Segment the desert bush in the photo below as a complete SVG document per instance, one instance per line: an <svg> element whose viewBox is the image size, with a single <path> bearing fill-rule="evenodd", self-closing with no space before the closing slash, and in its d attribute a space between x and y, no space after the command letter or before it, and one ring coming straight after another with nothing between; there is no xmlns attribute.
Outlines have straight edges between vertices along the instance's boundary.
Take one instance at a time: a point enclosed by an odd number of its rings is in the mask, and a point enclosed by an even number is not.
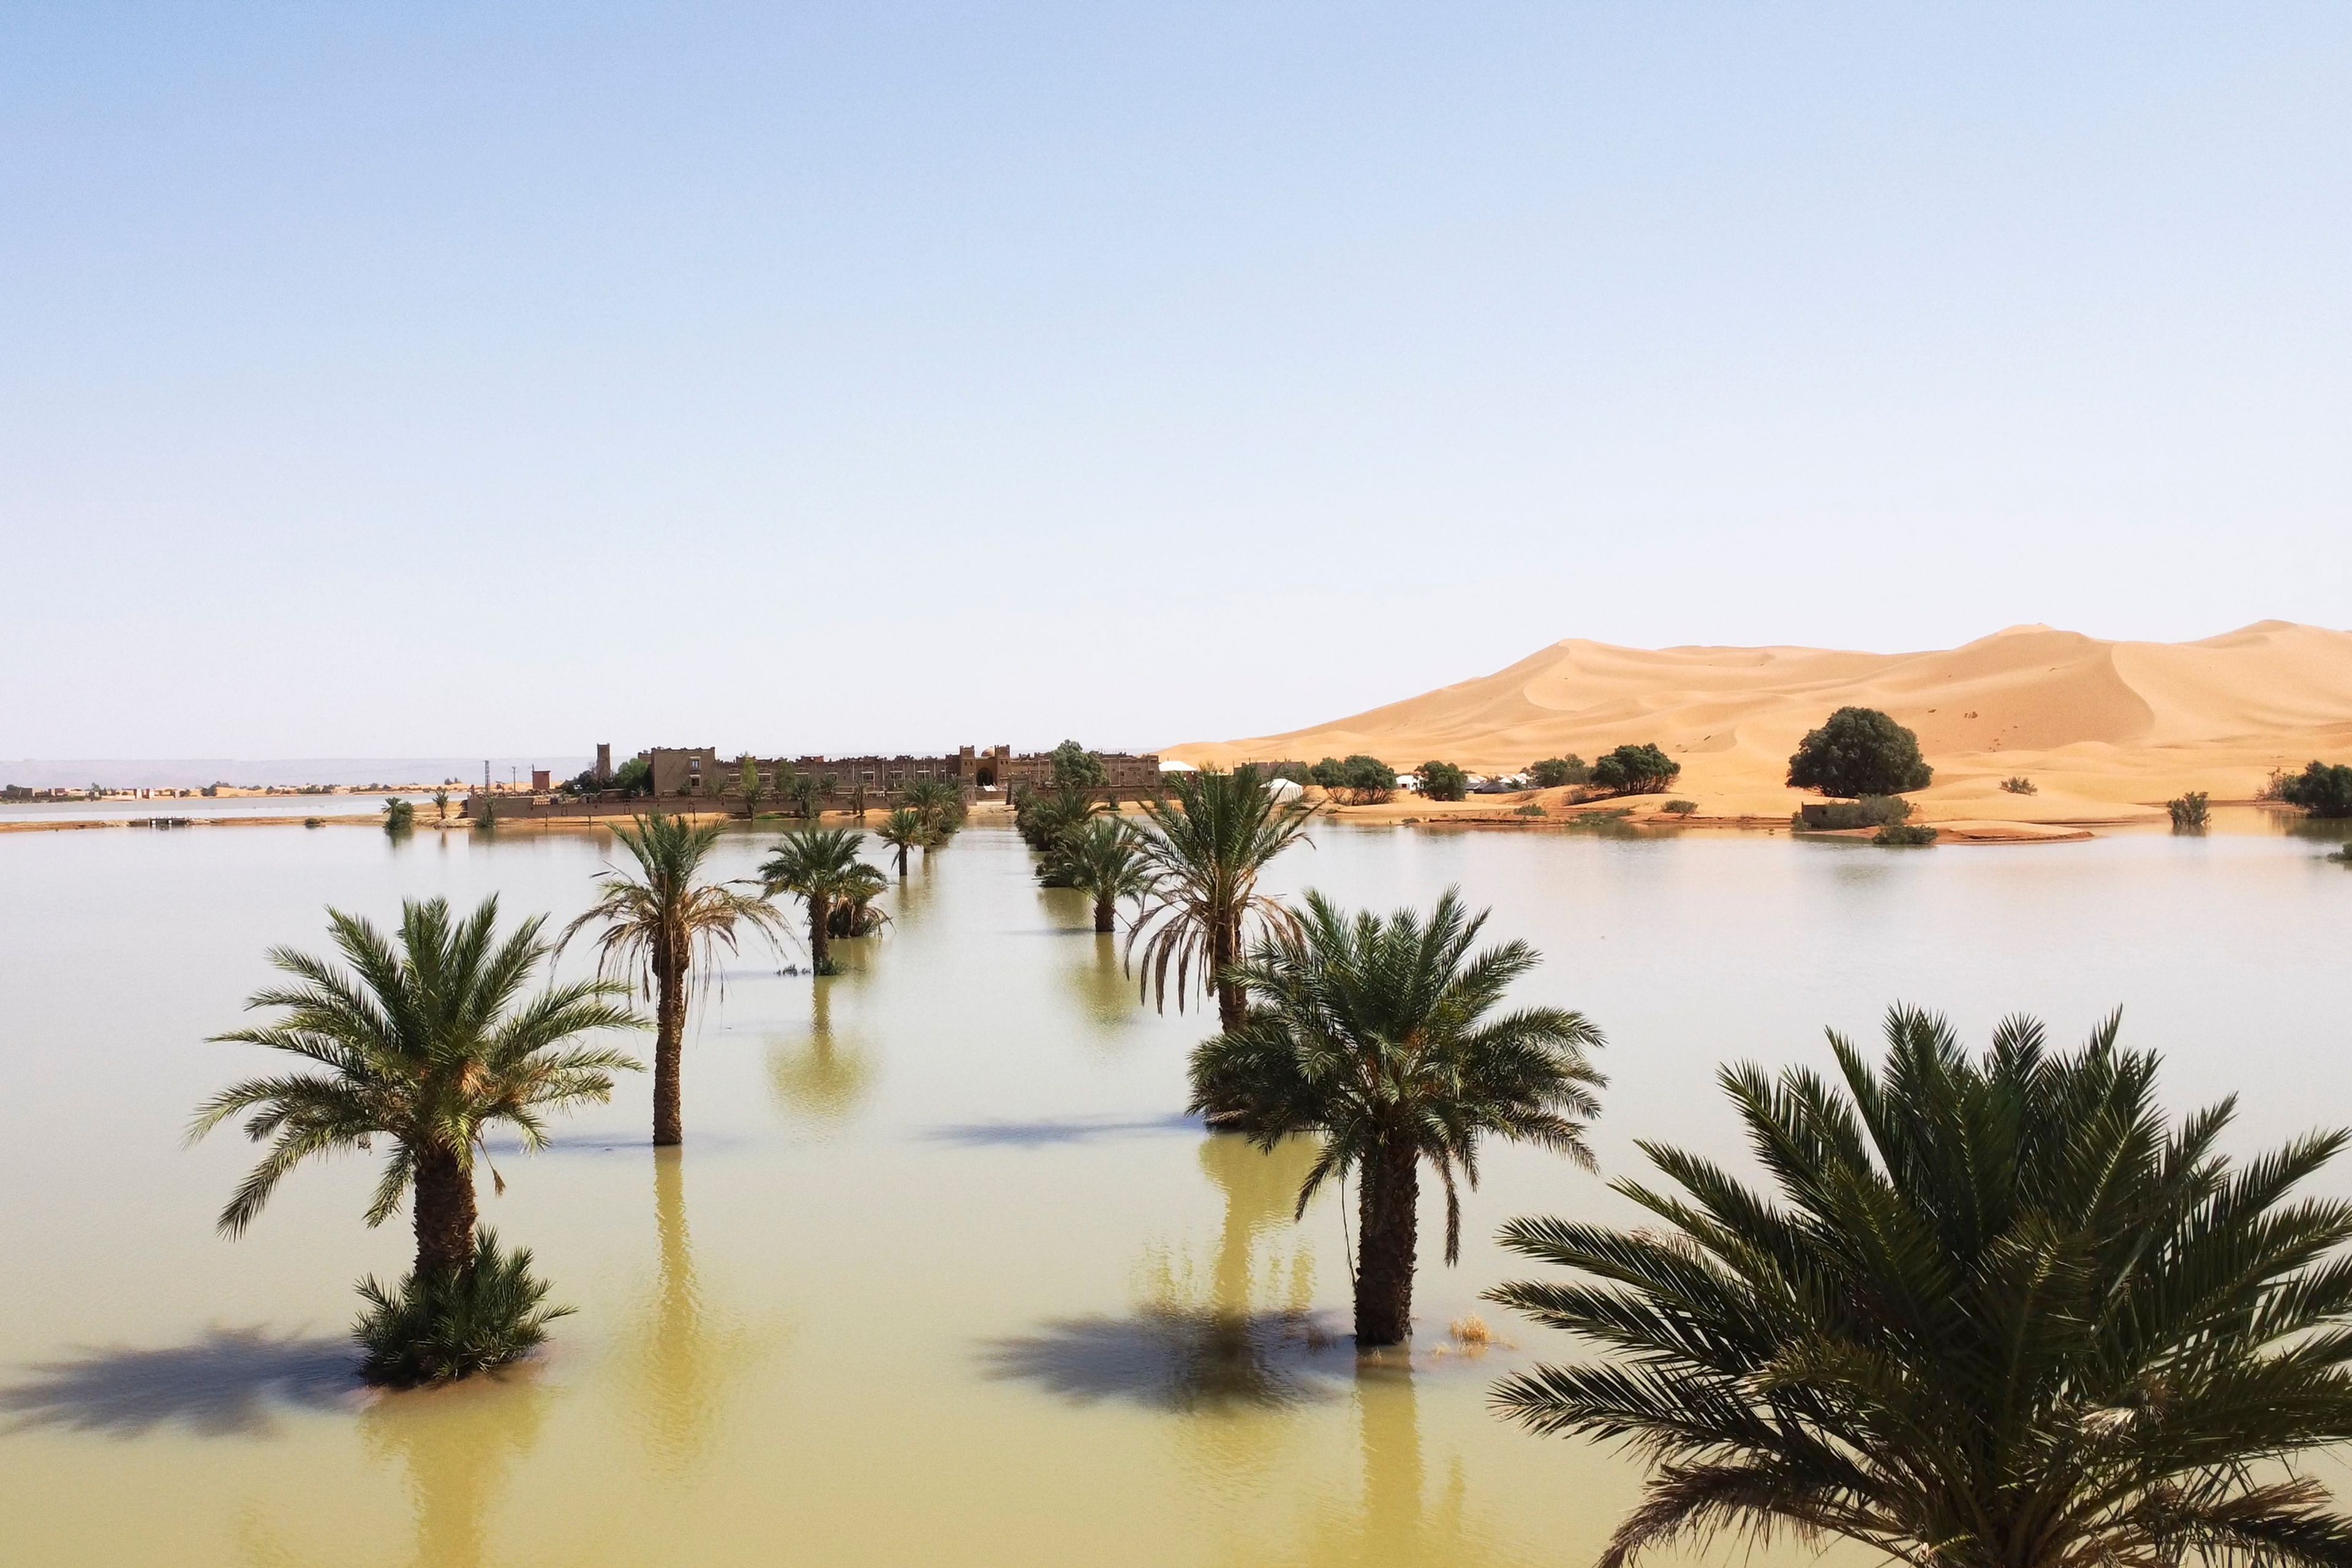
<svg viewBox="0 0 2352 1568"><path fill-rule="evenodd" d="M1547 816L1546 808L1538 804L1528 804L1515 808L1515 815L1530 817L1542 817Z"/></svg>
<svg viewBox="0 0 2352 1568"><path fill-rule="evenodd" d="M310 816L304 819L303 826L307 828L320 828L324 826L323 819L316 816Z"/></svg>
<svg viewBox="0 0 2352 1568"><path fill-rule="evenodd" d="M531 1274L532 1253L527 1247L501 1254L492 1230L479 1231L469 1266L439 1278L420 1279L414 1270L393 1288L367 1277L357 1289L370 1305L354 1326L353 1334L366 1352L361 1373L370 1383L402 1387L451 1381L511 1363L544 1342L547 1324L573 1309L545 1304L550 1286Z"/></svg>
<svg viewBox="0 0 2352 1568"><path fill-rule="evenodd" d="M1881 827L1871 841L1875 845L1895 847L1911 847L1930 845L1937 841L1937 831L1929 826L1891 823Z"/></svg>
<svg viewBox="0 0 2352 1568"><path fill-rule="evenodd" d="M1685 799L1674 799L1664 803L1660 808L1662 813L1676 816L1687 816L1695 813L1697 809L1697 803Z"/></svg>
<svg viewBox="0 0 2352 1568"><path fill-rule="evenodd" d="M1591 778L1591 768L1580 756L1570 753L1565 757L1542 760L1530 764L1527 770L1531 784L1538 788L1553 788L1587 784Z"/></svg>
<svg viewBox="0 0 2352 1568"><path fill-rule="evenodd" d="M1678 776L1682 768L1654 743L1621 745L1593 763L1590 781L1597 786L1622 795L1662 794Z"/></svg>
<svg viewBox="0 0 2352 1568"><path fill-rule="evenodd" d="M1380 759L1358 752L1343 760L1328 757L1308 771L1311 781L1345 803L1358 805L1381 804L1393 797L1396 771Z"/></svg>
<svg viewBox="0 0 2352 1568"><path fill-rule="evenodd" d="M2280 784L2276 798L2305 809L2312 817L2334 819L2352 817L2352 765L2324 763L2315 760L2310 763L2303 773L2287 777Z"/></svg>
<svg viewBox="0 0 2352 1568"><path fill-rule="evenodd" d="M1843 798L1894 795L1927 787L1933 771L1922 759L1915 733L1880 710L1852 706L1837 710L1821 727L1807 733L1790 759L1787 784Z"/></svg>
<svg viewBox="0 0 2352 1568"><path fill-rule="evenodd" d="M2168 807L2173 829L2177 832L2202 831L2210 825L2209 796L2205 791L2189 793L2168 802Z"/></svg>
<svg viewBox="0 0 2352 1568"><path fill-rule="evenodd" d="M400 797L393 797L383 808L385 832L394 835L404 834L414 828L415 807L411 803Z"/></svg>
<svg viewBox="0 0 2352 1568"><path fill-rule="evenodd" d="M1440 801L1459 801L1465 799L1467 790L1467 775L1465 770L1450 763L1433 761L1423 763L1414 773L1423 798Z"/></svg>
<svg viewBox="0 0 2352 1568"><path fill-rule="evenodd" d="M1805 806L1795 817L1795 826L1818 830L1847 830L1902 824L1909 820L1913 808L1911 802L1895 795L1873 795L1851 803L1826 803Z"/></svg>
<svg viewBox="0 0 2352 1568"><path fill-rule="evenodd" d="M2005 792L2016 795L2029 795L2038 794L2037 786L2031 778L2021 775L2015 775L2001 781L2000 787Z"/></svg>

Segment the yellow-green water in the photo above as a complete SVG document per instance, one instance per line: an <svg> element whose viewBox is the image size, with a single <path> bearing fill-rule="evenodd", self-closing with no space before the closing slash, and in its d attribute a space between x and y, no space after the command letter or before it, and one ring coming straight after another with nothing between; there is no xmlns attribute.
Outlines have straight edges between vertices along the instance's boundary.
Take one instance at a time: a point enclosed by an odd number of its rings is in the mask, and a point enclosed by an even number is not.
<svg viewBox="0 0 2352 1568"><path fill-rule="evenodd" d="M889 934L844 948L853 973L815 983L749 951L704 1004L687 1058L688 1149L651 1152L646 1082L564 1126L551 1153L499 1158L509 1189L483 1208L576 1306L545 1358L516 1374L448 1391L374 1399L350 1384L352 1279L405 1267L405 1229L360 1225L371 1172L356 1158L300 1172L244 1241L217 1239L211 1224L247 1152L233 1136L182 1149L187 1110L257 1055L201 1041L234 1021L272 942L320 948L325 903L389 918L402 896L500 894L509 911L577 912L606 844L578 835L436 839L257 828L231 833L16 835L0 844L0 1563L31 1564L1454 1564L1587 1563L1635 1491L1637 1472L1611 1452L1522 1435L1485 1408L1496 1373L1570 1346L1486 1310L1508 1343L1479 1358L1433 1352L1481 1289L1522 1271L1488 1239L1499 1220L1528 1210L1619 1215L1601 1182L1542 1154L1494 1149L1456 1269L1435 1267L1432 1208L1412 1360L1360 1369L1343 1340L1348 1287L1337 1204L1290 1219L1305 1149L1262 1156L1181 1120L1183 1056L1199 1019L1144 1010L1076 897L1038 892L1016 839L973 829L892 896ZM2007 1010L2036 1011L2069 1039L2122 1003L2131 1040L2164 1047L2176 1107L2242 1090L2241 1148L2352 1116L2352 1030L2341 987L2352 875L2301 839L2254 836L1900 853L1757 837L1658 841L1328 828L1276 879L1361 902L1425 901L1452 881L1549 957L1525 995L1585 1008L1609 1033L1607 1110L1593 1142L1609 1174L1638 1170L1633 1140L1657 1136L1737 1156L1711 1071L1726 1057L1821 1060L1823 1025L1865 1034L1895 998L1943 1007L1977 1039ZM728 846L747 870L759 840Z"/></svg>

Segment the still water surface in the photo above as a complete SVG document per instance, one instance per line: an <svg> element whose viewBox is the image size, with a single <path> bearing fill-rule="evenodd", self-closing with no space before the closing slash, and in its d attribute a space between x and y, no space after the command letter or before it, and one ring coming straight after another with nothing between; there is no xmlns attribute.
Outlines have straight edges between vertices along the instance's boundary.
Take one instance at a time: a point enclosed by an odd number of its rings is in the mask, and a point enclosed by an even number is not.
<svg viewBox="0 0 2352 1568"><path fill-rule="evenodd" d="M1488 1240L1501 1219L1528 1210L1622 1216L1601 1181L1542 1154L1496 1148L1469 1208L1461 1267L1424 1268L1412 1363L1359 1371L1342 1339L1349 1290L1337 1204L1290 1219L1304 1148L1262 1156L1176 1116L1198 1017L1144 1010L1077 897L1036 890L1016 838L974 828L892 896L890 933L842 950L854 972L816 983L756 950L729 966L688 1049L686 1152L657 1159L646 1146L647 1083L566 1124L553 1152L499 1159L509 1189L483 1208L576 1306L544 1360L499 1382L374 1400L351 1388L352 1280L405 1267L405 1228L361 1226L371 1173L358 1159L301 1171L241 1243L211 1232L247 1152L235 1137L180 1147L189 1108L260 1056L202 1040L236 1021L272 942L320 948L325 903L391 919L401 897L499 895L509 912L576 913L610 841L585 835L417 837L256 827L232 833L16 835L0 847L0 1563L219 1564L1586 1564L1633 1495L1636 1473L1611 1452L1521 1435L1484 1408L1496 1373L1568 1346L1489 1310L1508 1344L1478 1358L1432 1352L1484 1288L1523 1271ZM1943 1008L1977 1040L2007 1011L2037 1012L2067 1042L2121 1004L2128 1040L2164 1048L2176 1107L2241 1092L2240 1149L2352 1114L2352 1037L2342 985L2352 874L2294 837L2126 836L2071 846L1896 852L1760 837L1647 840L1326 827L1275 879L1364 903L1425 902L1451 882L1549 957L1524 997L1582 1007L1608 1031L1606 1113L1592 1141L1608 1174L1639 1171L1635 1138L1667 1138L1739 1158L1712 1072L1727 1058L1823 1062L1822 1026L1866 1035L1895 998ZM728 856L748 872L760 842L738 837Z"/></svg>

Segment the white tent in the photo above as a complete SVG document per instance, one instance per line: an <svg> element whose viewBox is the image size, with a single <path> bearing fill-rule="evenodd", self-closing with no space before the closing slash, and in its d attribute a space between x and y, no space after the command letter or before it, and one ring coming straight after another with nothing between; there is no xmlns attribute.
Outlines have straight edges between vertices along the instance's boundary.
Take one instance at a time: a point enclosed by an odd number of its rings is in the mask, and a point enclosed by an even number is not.
<svg viewBox="0 0 2352 1568"><path fill-rule="evenodd" d="M1290 802L1303 795L1303 787L1296 781L1285 778L1276 778L1269 781L1266 787L1269 796L1277 802Z"/></svg>

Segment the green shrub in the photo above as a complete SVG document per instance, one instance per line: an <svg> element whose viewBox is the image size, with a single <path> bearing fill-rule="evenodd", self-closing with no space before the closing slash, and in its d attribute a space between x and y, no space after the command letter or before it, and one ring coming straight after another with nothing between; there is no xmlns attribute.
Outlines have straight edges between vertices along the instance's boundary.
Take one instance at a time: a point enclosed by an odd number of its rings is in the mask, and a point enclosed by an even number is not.
<svg viewBox="0 0 2352 1568"><path fill-rule="evenodd" d="M323 819L316 816L310 816L304 819L303 826L307 828L320 828L324 826Z"/></svg>
<svg viewBox="0 0 2352 1568"><path fill-rule="evenodd" d="M2352 817L2352 765L2324 763L2315 760L2310 763L2302 774L2286 777L2279 784L2277 798L2305 809L2312 817L2336 819Z"/></svg>
<svg viewBox="0 0 2352 1568"><path fill-rule="evenodd" d="M1664 803L1660 808L1662 813L1676 816L1686 816L1694 814L1697 809L1697 803L1685 799L1675 799Z"/></svg>
<svg viewBox="0 0 2352 1568"><path fill-rule="evenodd" d="M2005 792L2016 795L2028 795L2038 794L2037 786L2032 779L2021 775L2015 775L2001 781L2000 787Z"/></svg>
<svg viewBox="0 0 2352 1568"><path fill-rule="evenodd" d="M415 808L412 804L400 797L394 797L383 807L385 832L396 836L413 830Z"/></svg>
<svg viewBox="0 0 2352 1568"><path fill-rule="evenodd" d="M2200 791L2188 793L2168 802L2168 808L2174 832L2202 832L2209 825L2210 815L2208 793Z"/></svg>
<svg viewBox="0 0 2352 1568"><path fill-rule="evenodd" d="M362 1375L371 1383L400 1388L451 1381L514 1362L545 1342L547 1323L573 1309L544 1304L551 1287L530 1273L533 1256L528 1247L501 1254L493 1230L479 1230L470 1266L438 1280L420 1281L413 1271L392 1289L369 1277L357 1289L370 1305L354 1326L354 1336L365 1351Z"/></svg>
<svg viewBox="0 0 2352 1568"><path fill-rule="evenodd" d="M1795 816L1795 826L1811 830L1847 830L1900 825L1910 819L1913 804L1898 795L1873 795L1855 802L1808 804Z"/></svg>
<svg viewBox="0 0 2352 1568"><path fill-rule="evenodd" d="M1933 771L1922 759L1915 733L1880 710L1852 706L1837 710L1820 728L1806 733L1790 762L1787 784L1842 798L1895 795L1927 787Z"/></svg>
<svg viewBox="0 0 2352 1568"><path fill-rule="evenodd" d="M1424 798L1438 801L1460 801L1465 798L1467 791L1467 775L1465 770L1450 763L1433 761L1424 763L1414 772L1420 793Z"/></svg>
<svg viewBox="0 0 2352 1568"><path fill-rule="evenodd" d="M1395 786L1396 770L1378 758L1358 752L1343 760L1328 757L1308 771L1311 781L1349 805L1382 804L1393 796Z"/></svg>
<svg viewBox="0 0 2352 1568"><path fill-rule="evenodd" d="M1931 845L1937 841L1937 830L1928 826L1891 823L1880 828L1871 840L1875 846L1911 847Z"/></svg>
<svg viewBox="0 0 2352 1568"><path fill-rule="evenodd" d="M1516 807L1514 815L1529 817L1542 817L1547 816L1546 808L1539 804L1529 804Z"/></svg>
<svg viewBox="0 0 2352 1568"><path fill-rule="evenodd" d="M1108 773L1099 755L1088 750L1074 740L1065 740L1051 752L1054 786L1057 789L1096 789L1108 786Z"/></svg>
<svg viewBox="0 0 2352 1568"><path fill-rule="evenodd" d="M1565 757L1548 759L1531 763L1527 771L1532 784L1538 788L1555 788L1590 783L1591 770L1584 761L1572 752Z"/></svg>
<svg viewBox="0 0 2352 1568"><path fill-rule="evenodd" d="M1679 776L1681 766L1653 743L1619 746L1595 762L1590 774L1591 784L1619 795L1661 794Z"/></svg>

